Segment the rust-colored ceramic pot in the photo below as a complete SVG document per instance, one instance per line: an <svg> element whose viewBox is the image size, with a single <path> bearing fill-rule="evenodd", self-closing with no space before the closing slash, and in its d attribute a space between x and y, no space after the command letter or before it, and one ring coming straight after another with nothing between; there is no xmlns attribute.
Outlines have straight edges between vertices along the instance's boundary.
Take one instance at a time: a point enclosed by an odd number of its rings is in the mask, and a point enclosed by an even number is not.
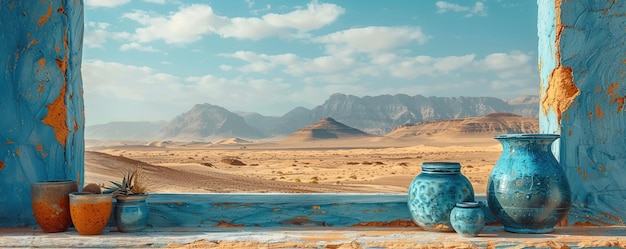
<svg viewBox="0 0 626 249"><path fill-rule="evenodd" d="M31 184L31 201L35 219L44 232L48 233L63 232L67 230L71 223L69 204L69 193L78 191L77 182L70 180L56 180L50 181L35 182Z"/></svg>
<svg viewBox="0 0 626 249"><path fill-rule="evenodd" d="M70 212L73 224L80 235L96 235L101 234L110 219L112 208L112 201L113 199L111 194L97 194L82 192L69 193L70 205Z"/></svg>

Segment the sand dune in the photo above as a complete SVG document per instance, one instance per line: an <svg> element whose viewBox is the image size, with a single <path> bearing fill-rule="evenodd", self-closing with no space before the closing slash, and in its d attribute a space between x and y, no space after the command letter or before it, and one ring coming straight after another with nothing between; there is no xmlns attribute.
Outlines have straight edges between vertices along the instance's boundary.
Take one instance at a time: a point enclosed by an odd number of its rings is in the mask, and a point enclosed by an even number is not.
<svg viewBox="0 0 626 249"><path fill-rule="evenodd" d="M426 161L456 161L462 163L462 173L471 180L477 193L484 193L489 172L499 156L502 147L490 136L467 136L460 137L432 136L428 138L406 137L398 139L379 137L332 139L303 142L292 141L278 142L250 142L241 147L238 141L217 144L181 142L128 143L120 142L101 143L87 148L85 171L85 182L106 183L111 180L118 180L124 170L140 164L145 169L154 183L153 192L365 192L405 193L411 181L420 171L421 164ZM225 158L238 160L246 165L230 165Z"/></svg>

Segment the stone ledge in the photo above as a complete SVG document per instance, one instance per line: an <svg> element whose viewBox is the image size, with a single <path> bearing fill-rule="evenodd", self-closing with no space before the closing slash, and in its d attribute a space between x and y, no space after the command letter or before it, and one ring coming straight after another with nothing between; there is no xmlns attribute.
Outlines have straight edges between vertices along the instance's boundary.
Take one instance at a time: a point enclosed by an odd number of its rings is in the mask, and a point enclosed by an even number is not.
<svg viewBox="0 0 626 249"><path fill-rule="evenodd" d="M558 227L554 233L546 234L517 234L504 232L501 226L487 226L479 236L468 238L459 236L455 233L440 233L423 231L416 227L372 228L339 228L335 229L315 228L226 228L215 229L197 228L181 228L168 231L155 231L151 229L136 233L120 233L109 227L101 235L89 236L78 235L73 229L62 233L43 233L35 228L0 229L0 247L39 248L142 248L150 247L197 248L225 247L230 248L398 248L471 248L475 247L486 248L532 247L551 248L626 248L626 227Z"/></svg>

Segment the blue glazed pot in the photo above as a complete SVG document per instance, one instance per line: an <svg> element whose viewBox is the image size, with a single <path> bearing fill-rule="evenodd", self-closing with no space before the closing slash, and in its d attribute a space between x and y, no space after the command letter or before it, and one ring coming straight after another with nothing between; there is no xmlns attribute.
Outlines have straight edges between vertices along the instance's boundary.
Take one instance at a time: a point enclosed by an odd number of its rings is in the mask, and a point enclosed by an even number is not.
<svg viewBox="0 0 626 249"><path fill-rule="evenodd" d="M472 186L468 179L460 173L461 164L454 162L424 162L422 165L422 172L414 178L409 187L408 192L408 207L415 223L426 231L454 231L451 225L449 217L451 211L457 203L461 202L474 201L474 191Z"/></svg>
<svg viewBox="0 0 626 249"><path fill-rule="evenodd" d="M146 201L147 195L131 195L129 196L120 196L116 197L116 202L114 210L114 222L119 231L124 232L137 232L143 230L147 225L149 214L149 209Z"/></svg>
<svg viewBox="0 0 626 249"><path fill-rule="evenodd" d="M551 144L560 136L551 134L505 134L494 137L502 144L503 150L489 177L487 193L488 205L493 213L500 221L507 232L522 233L549 233L554 231L554 226L564 218L568 212L571 204L571 194L570 187L563 169L551 151Z"/></svg>
<svg viewBox="0 0 626 249"><path fill-rule="evenodd" d="M473 237L478 235L483 228L485 224L485 215L481 207L481 204L477 202L462 202L456 204L452 210L450 216L450 221L455 231L460 235L466 237Z"/></svg>

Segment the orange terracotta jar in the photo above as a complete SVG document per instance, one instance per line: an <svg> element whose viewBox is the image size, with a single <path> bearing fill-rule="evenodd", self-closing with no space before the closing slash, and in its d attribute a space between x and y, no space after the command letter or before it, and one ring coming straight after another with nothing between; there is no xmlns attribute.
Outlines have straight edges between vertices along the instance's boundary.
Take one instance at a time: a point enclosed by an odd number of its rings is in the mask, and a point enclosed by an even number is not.
<svg viewBox="0 0 626 249"><path fill-rule="evenodd" d="M60 180L58 181L50 181L36 182L31 184L31 196L33 212L35 219L44 232L50 233L67 231L71 223L69 205L69 193L77 191L77 182L69 180Z"/></svg>
<svg viewBox="0 0 626 249"><path fill-rule="evenodd" d="M77 231L81 235L96 235L101 234L104 229L107 225L111 215L112 207L112 194L96 194L80 192L69 193L70 205L70 212L72 221Z"/></svg>

